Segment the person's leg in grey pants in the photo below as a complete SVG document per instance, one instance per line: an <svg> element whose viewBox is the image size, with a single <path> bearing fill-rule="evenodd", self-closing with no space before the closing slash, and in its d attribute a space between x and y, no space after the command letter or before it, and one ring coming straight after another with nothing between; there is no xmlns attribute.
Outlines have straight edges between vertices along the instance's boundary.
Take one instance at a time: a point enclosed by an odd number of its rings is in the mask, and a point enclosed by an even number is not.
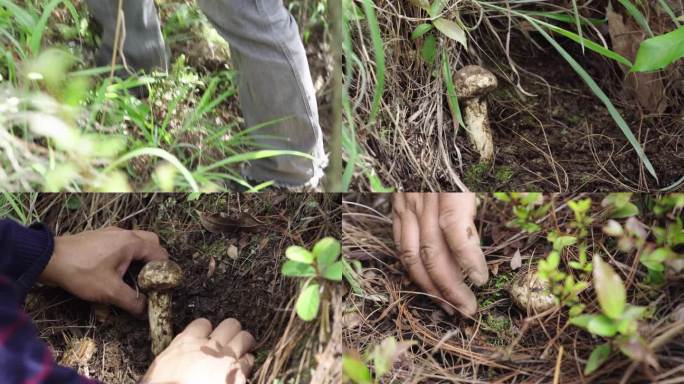
<svg viewBox="0 0 684 384"><path fill-rule="evenodd" d="M260 149L276 149L300 151L312 155L315 160L294 156L280 156L250 162L243 170L243 176L256 181L274 180L280 186L317 186L327 162L323 147L322 134L319 124L315 94L304 49L296 23L280 0L198 0L200 7L218 31L229 43L233 62L238 72L239 97L243 116L248 127L265 124L264 128L257 130L253 137ZM124 0L125 37L123 51L129 68L150 70L158 67L165 71L168 66L168 58L153 0ZM111 58L116 21L117 1L109 0L86 0L90 11L103 28L103 46L96 56L99 65L107 64Z"/></svg>

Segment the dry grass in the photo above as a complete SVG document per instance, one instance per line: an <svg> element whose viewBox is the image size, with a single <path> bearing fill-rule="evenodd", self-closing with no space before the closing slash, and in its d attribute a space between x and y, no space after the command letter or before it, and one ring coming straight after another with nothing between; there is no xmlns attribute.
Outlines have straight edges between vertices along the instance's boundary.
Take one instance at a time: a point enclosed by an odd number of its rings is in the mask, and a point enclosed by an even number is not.
<svg viewBox="0 0 684 384"><path fill-rule="evenodd" d="M490 282L475 291L481 307L475 321L459 318L451 319L408 281L394 253L392 238L390 196L353 194L345 197L343 204L343 230L344 252L346 256L363 262L364 270L360 278L363 294L350 295L346 307L348 325L343 335L345 348L363 351L387 337L415 341L416 345L405 356L395 363L393 371L382 382L411 383L433 382L502 383L551 383L558 374L562 383L602 383L681 382L684 359L684 342L681 336L674 336L669 332L681 332L684 319L674 320L675 314L684 311L684 281L681 276L656 289L643 284L644 273L634 254L623 254L616 251L613 244L605 239L599 226L595 226L589 237L604 256L619 272L626 284L629 302L636 305L650 305L655 313L650 320L641 324L641 331L655 351L661 368L657 370L634 364L620 353L614 353L609 361L593 375L586 377L582 374L586 360L594 347L604 341L567 323L567 311L556 308L540 314L528 314L514 306L505 288L508 282L520 271L511 271L510 258L517 248L523 255L523 266L533 265L548 252L545 238L521 233L504 227L511 212L487 195L482 195L477 223L484 243L483 248L492 274ZM546 228L564 227L572 215L564 203L577 196L555 195L553 213L543 219L542 226ZM591 288L580 295L589 312L597 312L598 305ZM592 195L595 202L601 199Z"/></svg>

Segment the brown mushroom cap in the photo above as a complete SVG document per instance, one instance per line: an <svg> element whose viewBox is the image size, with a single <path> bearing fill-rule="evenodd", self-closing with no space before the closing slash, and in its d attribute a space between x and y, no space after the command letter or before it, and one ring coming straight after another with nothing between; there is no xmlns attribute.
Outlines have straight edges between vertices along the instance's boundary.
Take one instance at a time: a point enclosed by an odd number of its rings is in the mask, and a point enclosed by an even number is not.
<svg viewBox="0 0 684 384"><path fill-rule="evenodd" d="M156 260L148 263L143 267L138 276L138 286L144 291L155 291L172 289L180 285L183 275L182 270L178 264L170 260Z"/></svg>
<svg viewBox="0 0 684 384"><path fill-rule="evenodd" d="M457 91L457 98L466 98L481 97L497 88L498 81L495 75L482 67L475 65L469 65L462 68L456 72L453 80Z"/></svg>

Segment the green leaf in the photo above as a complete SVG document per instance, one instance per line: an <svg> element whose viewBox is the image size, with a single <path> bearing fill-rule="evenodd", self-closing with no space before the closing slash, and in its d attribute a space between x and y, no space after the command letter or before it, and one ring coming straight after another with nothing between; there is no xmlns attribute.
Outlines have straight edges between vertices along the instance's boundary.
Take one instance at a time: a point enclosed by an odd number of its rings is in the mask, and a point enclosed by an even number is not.
<svg viewBox="0 0 684 384"><path fill-rule="evenodd" d="M424 60L430 64L434 64L435 60L436 54L437 41L435 35L431 33L431 34L427 35L425 39L421 48L421 56Z"/></svg>
<svg viewBox="0 0 684 384"><path fill-rule="evenodd" d="M326 279L334 281L341 281L343 276L344 265L342 261L337 261L337 262L327 267L323 272L322 276Z"/></svg>
<svg viewBox="0 0 684 384"><path fill-rule="evenodd" d="M294 277L312 277L316 275L316 271L312 265L291 260L288 260L283 264L282 271L283 276Z"/></svg>
<svg viewBox="0 0 684 384"><path fill-rule="evenodd" d="M556 251L551 251L548 256L546 262L547 260L547 267L550 269L555 269L559 266L560 262L560 253Z"/></svg>
<svg viewBox="0 0 684 384"><path fill-rule="evenodd" d="M632 72L643 72L654 71L662 69L673 63L684 56L684 27L680 27L674 31L642 41L636 56L635 62L631 69Z"/></svg>
<svg viewBox="0 0 684 384"><path fill-rule="evenodd" d="M330 265L334 263L338 258L341 252L341 247L340 242L336 239L332 237L327 237L320 240L314 245L313 250L313 254L316 261L319 266L325 267Z"/></svg>
<svg viewBox="0 0 684 384"><path fill-rule="evenodd" d="M554 240L553 244L553 248L558 251L559 251L568 246L576 244L577 240L578 239L574 236L559 236Z"/></svg>
<svg viewBox="0 0 684 384"><path fill-rule="evenodd" d="M435 17L442 13L444 9L446 6L447 1L445 0L434 0L430 8L430 12L429 13L431 17Z"/></svg>
<svg viewBox="0 0 684 384"><path fill-rule="evenodd" d="M589 375L601 366L607 360L611 353L611 347L609 343L604 343L604 344L597 346L592 352L588 360L584 370L584 375Z"/></svg>
<svg viewBox="0 0 684 384"><path fill-rule="evenodd" d="M587 330L591 333L600 336L607 337L611 337L617 334L617 327L613 320L604 315L595 315L590 320L587 325Z"/></svg>
<svg viewBox="0 0 684 384"><path fill-rule="evenodd" d="M307 264L312 264L314 259L314 255L306 249L300 246L291 246L286 249L286 257L291 260Z"/></svg>
<svg viewBox="0 0 684 384"><path fill-rule="evenodd" d="M441 17L433 20L433 25L446 36L451 39L458 42L462 45L467 49L467 37L464 30L455 22Z"/></svg>
<svg viewBox="0 0 684 384"><path fill-rule="evenodd" d="M617 319L621 317L624 311L626 304L626 291L622 280L619 275L615 272L609 264L601 260L600 256L595 254L593 258L593 279L594 287L597 293L598 300L604 314L613 319Z"/></svg>
<svg viewBox="0 0 684 384"><path fill-rule="evenodd" d="M348 377L355 384L371 384L372 380L371 373L367 366L360 360L349 356L345 354L342 362L344 375Z"/></svg>
<svg viewBox="0 0 684 384"><path fill-rule="evenodd" d="M585 329L587 329L589 322L597 315L589 314L583 314L585 315L581 315L574 317L572 317L569 322L573 325Z"/></svg>
<svg viewBox="0 0 684 384"><path fill-rule="evenodd" d="M618 207L611 211L610 217L615 219L626 218L638 215L639 211L638 207L632 203L628 203L623 206L618 208Z"/></svg>
<svg viewBox="0 0 684 384"><path fill-rule="evenodd" d="M421 37L434 28L433 24L428 23L425 23L418 25L414 30L411 35L411 40L415 40Z"/></svg>
<svg viewBox="0 0 684 384"><path fill-rule="evenodd" d="M320 301L319 284L309 284L304 287L300 293L295 305L296 312L301 319L305 321L310 321L317 317L319 309Z"/></svg>
<svg viewBox="0 0 684 384"><path fill-rule="evenodd" d="M571 261L567 264L573 269L579 270L583 269L584 266L579 262L577 261Z"/></svg>

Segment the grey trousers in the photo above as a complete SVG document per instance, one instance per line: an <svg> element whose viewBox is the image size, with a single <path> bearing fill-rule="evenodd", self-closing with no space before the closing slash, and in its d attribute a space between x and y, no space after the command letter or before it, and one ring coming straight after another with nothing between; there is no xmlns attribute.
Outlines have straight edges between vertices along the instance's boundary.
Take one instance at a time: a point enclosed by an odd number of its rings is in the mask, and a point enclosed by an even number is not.
<svg viewBox="0 0 684 384"><path fill-rule="evenodd" d="M317 186L327 163L319 121L314 89L303 44L295 21L280 0L198 0L200 8L230 46L232 61L238 73L238 89L241 109L247 126L266 125L254 132L253 139L259 149L293 150L310 154L315 160L296 156L280 156L253 161L242 167L243 176L258 182L270 180L281 186ZM124 56L129 67L146 70L159 69L166 71L168 67L168 53L161 32L159 18L153 0L124 0L123 9L125 24ZM114 42L118 2L113 0L86 0L90 11L103 28L102 46L96 56L98 63L110 63Z"/></svg>

